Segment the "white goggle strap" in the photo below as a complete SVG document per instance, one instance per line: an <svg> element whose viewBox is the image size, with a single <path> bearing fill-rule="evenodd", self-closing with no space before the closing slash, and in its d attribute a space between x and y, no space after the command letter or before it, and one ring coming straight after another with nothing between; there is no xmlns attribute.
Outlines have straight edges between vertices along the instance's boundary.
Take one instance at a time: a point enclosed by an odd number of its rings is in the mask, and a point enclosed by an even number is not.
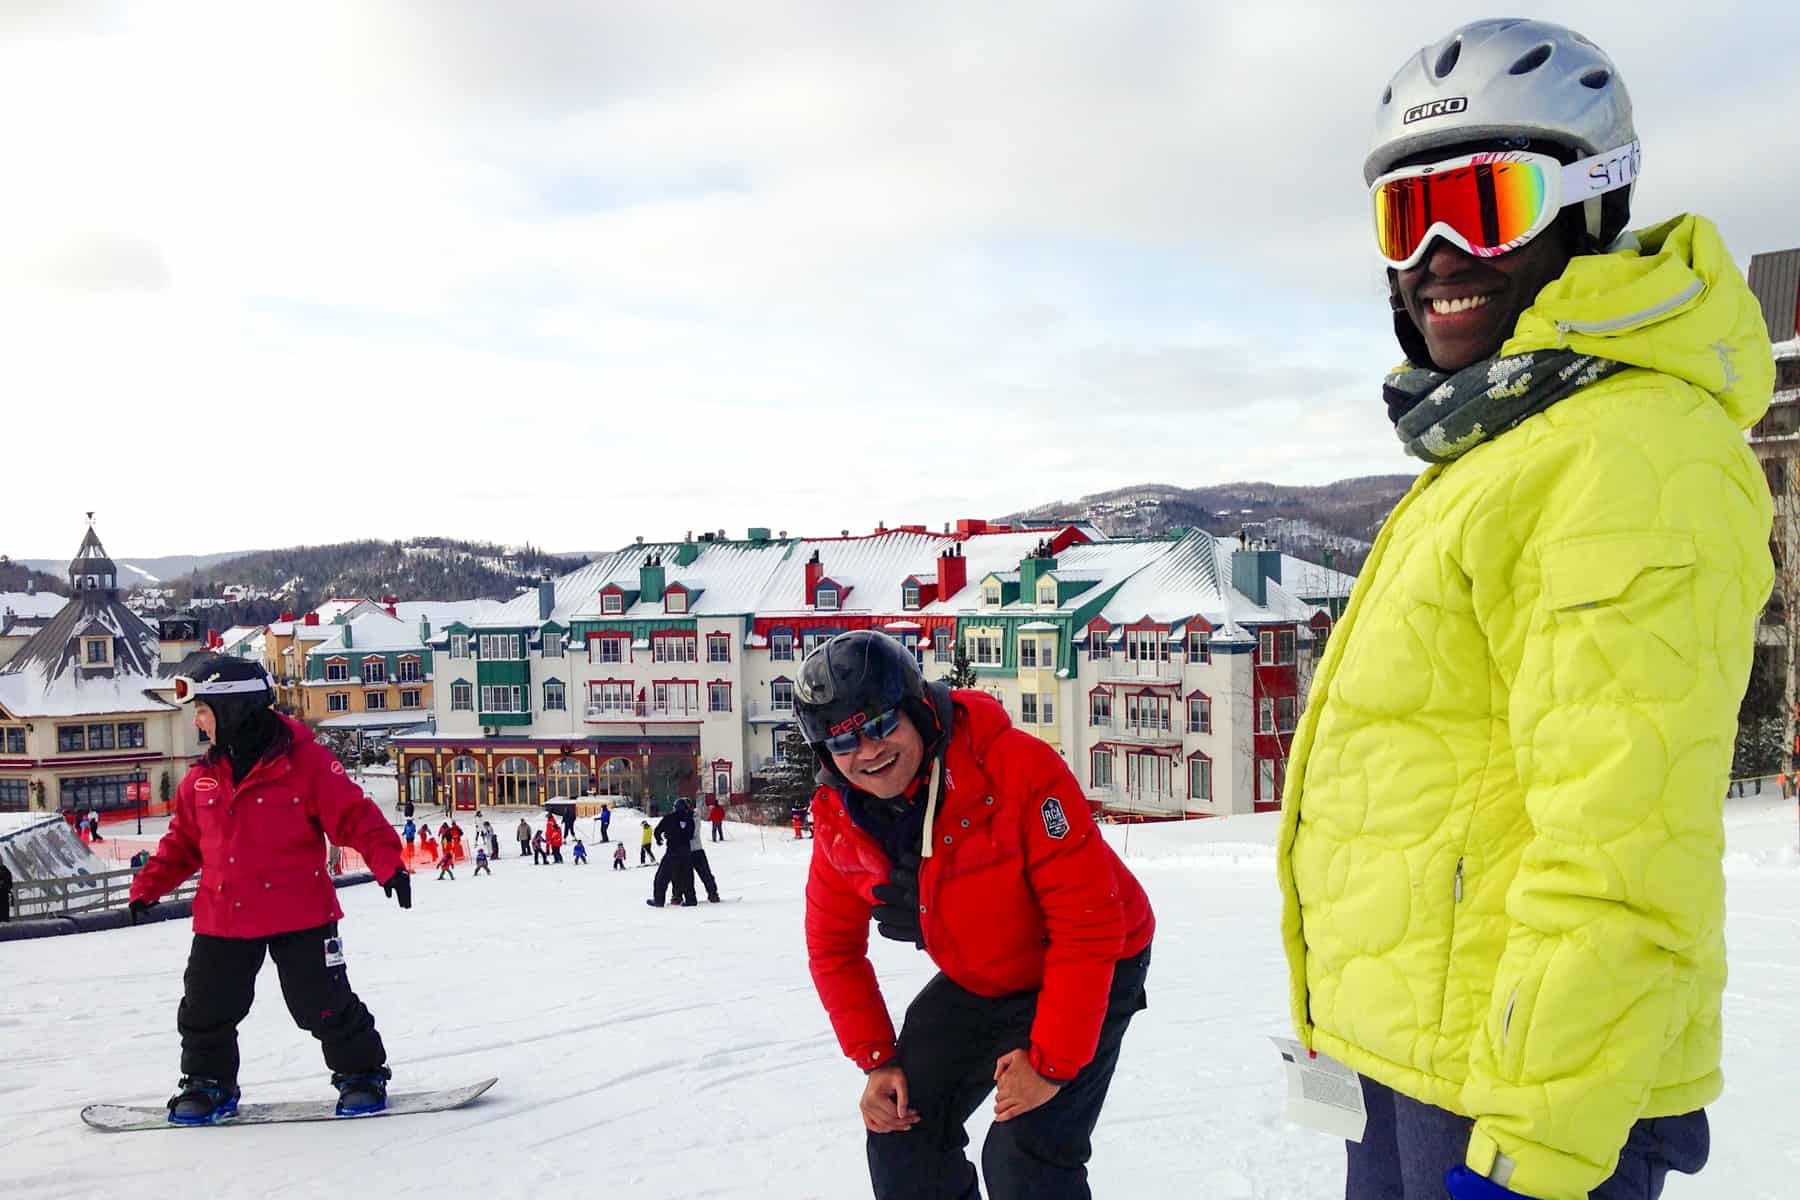
<svg viewBox="0 0 1800 1200"><path fill-rule="evenodd" d="M193 681L190 677L177 677L177 692L183 694L183 701L210 695L247 694L268 690L267 679Z"/></svg>
<svg viewBox="0 0 1800 1200"><path fill-rule="evenodd" d="M1597 239L1602 232L1602 206L1596 201L1601 195L1632 185L1641 169L1641 144L1636 139L1631 144L1566 165L1561 172L1561 206L1580 202L1585 204L1585 222L1589 236Z"/></svg>

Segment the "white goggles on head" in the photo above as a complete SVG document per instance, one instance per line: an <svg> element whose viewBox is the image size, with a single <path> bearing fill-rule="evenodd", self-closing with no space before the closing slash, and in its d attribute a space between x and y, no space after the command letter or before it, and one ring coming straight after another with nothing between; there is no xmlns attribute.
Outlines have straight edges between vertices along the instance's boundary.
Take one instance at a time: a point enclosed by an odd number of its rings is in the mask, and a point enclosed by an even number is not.
<svg viewBox="0 0 1800 1200"><path fill-rule="evenodd" d="M191 676L175 676L173 682L174 698L178 704L185 704L210 696L251 694L270 690L268 678L237 680L216 680L196 681Z"/></svg>

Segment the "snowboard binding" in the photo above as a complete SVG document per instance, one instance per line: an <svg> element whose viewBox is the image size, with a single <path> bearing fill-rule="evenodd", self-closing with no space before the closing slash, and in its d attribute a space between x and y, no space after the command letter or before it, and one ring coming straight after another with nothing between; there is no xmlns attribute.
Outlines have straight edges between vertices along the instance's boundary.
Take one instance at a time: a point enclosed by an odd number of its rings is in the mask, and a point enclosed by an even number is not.
<svg viewBox="0 0 1800 1200"><path fill-rule="evenodd" d="M168 1122L178 1125L199 1125L216 1124L237 1115L240 1092L235 1086L228 1086L217 1080L205 1077L185 1076L178 1083L179 1090L168 1102Z"/></svg>
<svg viewBox="0 0 1800 1200"><path fill-rule="evenodd" d="M386 1108L388 1083L392 1072L385 1066L368 1073L333 1073L332 1082L339 1094L336 1110L337 1116L361 1116L379 1112Z"/></svg>

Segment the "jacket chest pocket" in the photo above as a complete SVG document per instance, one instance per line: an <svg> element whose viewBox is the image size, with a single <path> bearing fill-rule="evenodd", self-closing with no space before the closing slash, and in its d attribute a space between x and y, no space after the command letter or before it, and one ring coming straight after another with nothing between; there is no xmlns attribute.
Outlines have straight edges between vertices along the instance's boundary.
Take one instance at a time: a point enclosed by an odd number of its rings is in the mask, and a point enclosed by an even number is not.
<svg viewBox="0 0 1800 1200"><path fill-rule="evenodd" d="M949 821L939 820L935 834L937 841L933 853L944 855L943 877L946 881L1004 866L1016 868L1023 853L1016 826L994 822L989 811L979 811Z"/></svg>

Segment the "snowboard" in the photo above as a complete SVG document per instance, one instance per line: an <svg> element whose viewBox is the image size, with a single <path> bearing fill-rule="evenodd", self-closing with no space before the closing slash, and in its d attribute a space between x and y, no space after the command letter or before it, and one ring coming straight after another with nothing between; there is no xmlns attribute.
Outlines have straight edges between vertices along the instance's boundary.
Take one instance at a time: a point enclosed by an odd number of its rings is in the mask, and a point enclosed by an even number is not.
<svg viewBox="0 0 1800 1200"><path fill-rule="evenodd" d="M337 1116L334 1100L242 1103L235 1115L216 1123L221 1126L363 1119L444 1111L462 1107L482 1095L498 1081L495 1077L462 1087L410 1093L389 1093L386 1107L379 1112L345 1117ZM147 1107L93 1104L80 1111L83 1122L102 1132L123 1132L183 1128L208 1128L204 1125L187 1126L170 1123L167 1106Z"/></svg>

